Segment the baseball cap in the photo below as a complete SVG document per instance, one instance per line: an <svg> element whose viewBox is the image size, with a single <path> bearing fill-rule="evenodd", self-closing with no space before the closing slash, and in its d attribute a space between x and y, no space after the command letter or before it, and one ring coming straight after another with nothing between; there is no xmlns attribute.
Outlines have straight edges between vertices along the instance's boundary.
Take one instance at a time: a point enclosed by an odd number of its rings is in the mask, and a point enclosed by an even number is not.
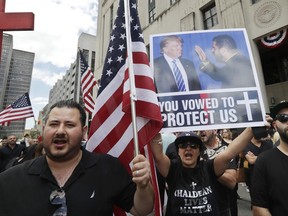
<svg viewBox="0 0 288 216"><path fill-rule="evenodd" d="M189 142L199 144L200 148L203 144L203 143L200 137L196 134L192 132L183 132L179 134L175 141L175 144L177 148L180 143L183 143L189 141Z"/></svg>
<svg viewBox="0 0 288 216"><path fill-rule="evenodd" d="M288 108L288 101L281 101L281 102L274 106L271 111L271 117L274 119L280 110L284 108Z"/></svg>

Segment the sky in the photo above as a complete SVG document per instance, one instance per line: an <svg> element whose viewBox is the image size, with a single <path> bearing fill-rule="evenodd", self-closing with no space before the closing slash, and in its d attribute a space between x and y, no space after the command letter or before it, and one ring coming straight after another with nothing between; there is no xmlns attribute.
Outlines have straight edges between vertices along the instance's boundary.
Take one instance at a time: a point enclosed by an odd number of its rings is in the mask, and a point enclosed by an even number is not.
<svg viewBox="0 0 288 216"><path fill-rule="evenodd" d="M32 75L31 87L29 94L36 122L38 120L39 112L48 102L49 92L58 79L61 79L71 65L76 60L78 38L82 32L94 35L96 35L97 24L98 0L6 0L5 12L31 12L35 14L34 23L34 31L8 31L4 33L13 34L13 49L22 50L35 53L34 65ZM26 128L30 128L34 127L34 119L30 118L26 120Z"/></svg>

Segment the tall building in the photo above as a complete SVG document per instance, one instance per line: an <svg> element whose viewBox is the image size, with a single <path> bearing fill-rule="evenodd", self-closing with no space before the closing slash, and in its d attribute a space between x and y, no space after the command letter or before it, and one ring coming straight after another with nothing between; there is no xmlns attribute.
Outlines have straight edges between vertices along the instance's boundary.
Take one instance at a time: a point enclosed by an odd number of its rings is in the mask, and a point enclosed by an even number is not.
<svg viewBox="0 0 288 216"><path fill-rule="evenodd" d="M49 106L60 100L67 100L71 99L75 101L82 103L82 95L79 80L79 75L80 71L79 64L79 54L76 59L70 66L63 78L58 80L52 88L49 93L49 99L48 108L46 105L42 118L45 118L49 110ZM96 49L95 36L85 33L81 33L78 40L78 45L76 53L78 53L78 49L81 49L86 60L91 69L94 73L95 67ZM97 93L95 87L92 95Z"/></svg>
<svg viewBox="0 0 288 216"><path fill-rule="evenodd" d="M12 58L13 46L13 35L3 34L2 51L2 58L0 66L0 90L1 88L0 97L0 109L3 110L3 106L4 98L6 90L7 80L9 74L11 58Z"/></svg>
<svg viewBox="0 0 288 216"><path fill-rule="evenodd" d="M1 111L11 104L21 96L25 93L30 91L31 80L35 54L31 52L13 49L13 39L12 35L4 34L3 37L2 58L0 70L0 91L1 89L0 98L0 109ZM25 126L25 119L23 120L15 121L11 122L9 126L5 126L1 127L0 132L0 138L4 135L8 135L12 133L16 135L17 137L22 138L24 132Z"/></svg>
<svg viewBox="0 0 288 216"><path fill-rule="evenodd" d="M65 75L61 78L63 79L58 79L57 81L52 88L49 93L49 104L51 105L60 100L65 100L74 99L75 95L75 91L76 93L78 91L77 86L75 83L76 81L76 74L77 76L76 69L76 60L75 62L71 64L69 69L67 70Z"/></svg>
<svg viewBox="0 0 288 216"><path fill-rule="evenodd" d="M138 11L143 32L144 40L149 52L149 37L153 34L158 34L175 32L218 29L239 28L246 28L258 76L261 90L264 100L265 109L269 113L269 109L282 100L288 100L288 42L287 38L288 12L288 0L244 0L177 0L163 0L159 1L153 0L147 1L138 1ZM103 64L106 54L114 21L118 6L118 0L106 0L99 4L98 13L98 33L96 39L97 54L96 63L97 67L95 73L97 75L102 73Z"/></svg>

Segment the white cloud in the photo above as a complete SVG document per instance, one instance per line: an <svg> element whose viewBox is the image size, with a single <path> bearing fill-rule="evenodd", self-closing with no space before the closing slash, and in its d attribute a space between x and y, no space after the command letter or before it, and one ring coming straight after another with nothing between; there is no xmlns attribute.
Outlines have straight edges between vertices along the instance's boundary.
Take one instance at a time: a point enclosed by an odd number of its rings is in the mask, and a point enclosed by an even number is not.
<svg viewBox="0 0 288 216"><path fill-rule="evenodd" d="M33 97L35 98L31 99L31 103L34 105L39 105L43 106L44 105L45 106L48 102L48 98L46 97Z"/></svg>
<svg viewBox="0 0 288 216"><path fill-rule="evenodd" d="M13 35L13 48L35 53L34 65L31 84L30 97L36 119L40 110L48 103L48 96L50 90L57 80L62 78L70 66L76 60L78 38L82 32L95 35L97 26L98 0L6 0L5 12L31 12L35 14L34 25L34 31L22 31L4 32ZM27 119L25 128L34 127L34 121Z"/></svg>
<svg viewBox="0 0 288 216"><path fill-rule="evenodd" d="M47 85L51 87L58 81L56 80L62 79L66 72L56 73L54 73L50 71L45 69L45 68L40 70L36 68L34 68L33 73L33 79L40 81L41 81Z"/></svg>
<svg viewBox="0 0 288 216"><path fill-rule="evenodd" d="M55 66L62 67L68 67L75 59L77 51L77 46L78 38L81 32L89 33L95 35L97 25L96 21L97 13L97 8L98 2L95 0L85 0L77 1L61 0L57 1L51 0L47 0L43 1L39 0L10 0L6 2L6 12L33 12L35 16L34 27L34 31L25 32L21 31L13 32L14 37L13 41L15 49L20 49L37 53L36 54L35 59L36 62L52 62Z"/></svg>

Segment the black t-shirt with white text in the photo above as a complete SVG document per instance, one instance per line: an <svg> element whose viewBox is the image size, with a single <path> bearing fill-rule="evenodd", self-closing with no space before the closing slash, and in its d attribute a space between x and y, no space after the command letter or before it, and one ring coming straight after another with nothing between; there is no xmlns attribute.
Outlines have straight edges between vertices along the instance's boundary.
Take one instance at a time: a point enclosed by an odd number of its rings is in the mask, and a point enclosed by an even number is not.
<svg viewBox="0 0 288 216"><path fill-rule="evenodd" d="M186 215L205 216L218 216L218 208L217 203L215 197L215 193L213 189L217 178L214 171L213 160L205 162L201 160L195 168L186 168L182 166L181 158L175 160L171 160L171 164L168 175L166 179L168 186L168 200L166 212L166 216Z"/></svg>

